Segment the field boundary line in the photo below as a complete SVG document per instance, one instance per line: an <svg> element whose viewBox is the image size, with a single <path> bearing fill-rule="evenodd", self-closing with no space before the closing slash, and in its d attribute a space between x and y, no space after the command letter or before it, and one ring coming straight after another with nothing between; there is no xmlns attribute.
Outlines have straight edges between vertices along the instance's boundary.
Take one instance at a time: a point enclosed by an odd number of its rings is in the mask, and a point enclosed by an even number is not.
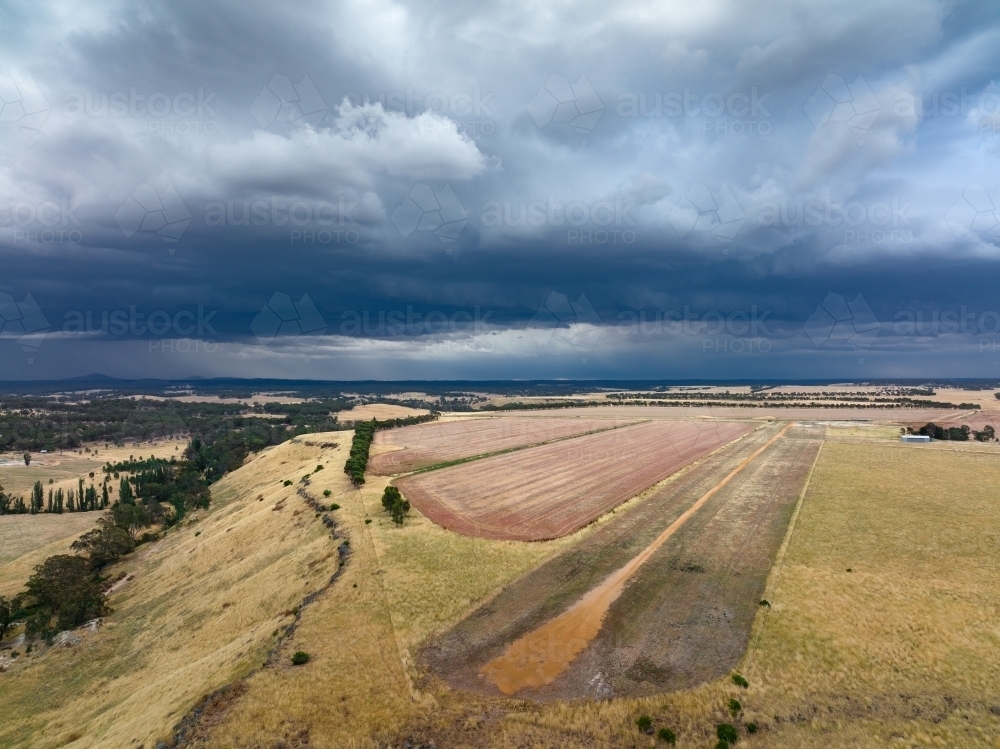
<svg viewBox="0 0 1000 749"><path fill-rule="evenodd" d="M376 572L374 576L378 578L383 603L389 622L396 653L407 687L412 702L419 704L425 701L424 695L415 688L411 672L413 661L409 649L401 644L397 626L394 620L392 606L386 588L384 577L383 559L379 553L379 545L368 525L364 525L361 531L370 544L376 568ZM364 515L369 515L363 492L363 488L359 488L359 502Z"/></svg>
<svg viewBox="0 0 1000 749"><path fill-rule="evenodd" d="M779 588L784 559L794 531L807 492L810 485L812 476L826 442L825 437L821 442L816 455L808 473L788 526L785 536L777 555L764 591L764 595L775 596ZM760 623L756 628L753 641L747 652L745 672L750 674L754 664L757 651L770 611L770 606L763 607Z"/></svg>

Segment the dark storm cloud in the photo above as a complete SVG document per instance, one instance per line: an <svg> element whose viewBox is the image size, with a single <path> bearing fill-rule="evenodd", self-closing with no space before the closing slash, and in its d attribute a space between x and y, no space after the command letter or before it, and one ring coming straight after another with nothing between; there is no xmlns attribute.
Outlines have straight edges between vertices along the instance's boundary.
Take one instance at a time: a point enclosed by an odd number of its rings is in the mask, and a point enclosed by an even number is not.
<svg viewBox="0 0 1000 749"><path fill-rule="evenodd" d="M362 377L790 377L995 374L998 297L1000 91L997 11L977 2L813 3L801 7L723 1L706 3L577 3L549 13L531 4L444 7L435 3L358 2L285 6L214 3L97 5L65 12L56 2L11 6L12 42L1 51L0 240L5 378L83 374ZM34 304L49 328L28 330Z"/></svg>

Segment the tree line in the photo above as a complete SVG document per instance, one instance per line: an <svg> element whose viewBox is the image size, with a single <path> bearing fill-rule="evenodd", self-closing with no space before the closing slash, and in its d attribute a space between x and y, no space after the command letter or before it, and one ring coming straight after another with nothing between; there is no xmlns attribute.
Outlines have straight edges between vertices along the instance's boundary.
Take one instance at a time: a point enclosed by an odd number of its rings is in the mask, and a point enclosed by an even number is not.
<svg viewBox="0 0 1000 749"><path fill-rule="evenodd" d="M364 474L367 467L371 443L377 430L387 429L418 424L436 420L439 415L436 411L425 415L394 419L380 420L374 418L370 421L356 423L349 456L345 464L344 471L351 479L355 487L361 487L365 482Z"/></svg>
<svg viewBox="0 0 1000 749"><path fill-rule="evenodd" d="M995 440L996 436L994 426L986 425L981 431L973 430L967 425L963 425L956 427L945 427L929 422L915 431L912 427L907 429L908 433L928 436L935 440L952 441L969 441L970 437L976 441L987 442Z"/></svg>

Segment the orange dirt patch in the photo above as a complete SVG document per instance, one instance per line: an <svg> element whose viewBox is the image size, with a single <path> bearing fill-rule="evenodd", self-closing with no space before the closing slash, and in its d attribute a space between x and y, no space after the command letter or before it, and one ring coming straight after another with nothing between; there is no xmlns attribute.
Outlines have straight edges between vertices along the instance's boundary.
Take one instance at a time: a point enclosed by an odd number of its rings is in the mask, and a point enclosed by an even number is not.
<svg viewBox="0 0 1000 749"><path fill-rule="evenodd" d="M511 695L527 687L536 687L551 683L566 670L575 658L596 636L611 605L621 594L626 581L700 508L749 464L789 430L792 425L787 425L763 446L750 455L717 484L703 495L672 523L648 546L627 564L612 574L566 611L537 629L514 641L502 655L486 664L480 671L496 685L503 694ZM567 644L563 657L547 659L545 647L536 647L536 643L545 643L554 639Z"/></svg>
<svg viewBox="0 0 1000 749"><path fill-rule="evenodd" d="M752 425L744 422L658 421L639 424L482 459L475 462L406 477L396 483L417 510L442 527L468 535L506 540L543 540L561 537L581 528L613 508L689 464L752 430Z"/></svg>
<svg viewBox="0 0 1000 749"><path fill-rule="evenodd" d="M389 475L411 471L441 463L514 448L522 447L634 423L637 419L622 420L582 418L488 417L429 423L376 432L368 471L377 475Z"/></svg>

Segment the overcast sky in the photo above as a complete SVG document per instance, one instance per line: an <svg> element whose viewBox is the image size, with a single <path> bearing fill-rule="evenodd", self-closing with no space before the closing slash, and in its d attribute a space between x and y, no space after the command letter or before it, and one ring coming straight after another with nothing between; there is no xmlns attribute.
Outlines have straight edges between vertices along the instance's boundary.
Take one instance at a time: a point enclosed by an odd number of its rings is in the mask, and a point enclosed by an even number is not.
<svg viewBox="0 0 1000 749"><path fill-rule="evenodd" d="M59 378L96 372L123 377L247 376L334 379L999 377L1000 367L1000 5L926 0L779 2L750 1L571 3L302 2L293 5L249 2L73 3L34 0L0 5L0 379Z"/></svg>

